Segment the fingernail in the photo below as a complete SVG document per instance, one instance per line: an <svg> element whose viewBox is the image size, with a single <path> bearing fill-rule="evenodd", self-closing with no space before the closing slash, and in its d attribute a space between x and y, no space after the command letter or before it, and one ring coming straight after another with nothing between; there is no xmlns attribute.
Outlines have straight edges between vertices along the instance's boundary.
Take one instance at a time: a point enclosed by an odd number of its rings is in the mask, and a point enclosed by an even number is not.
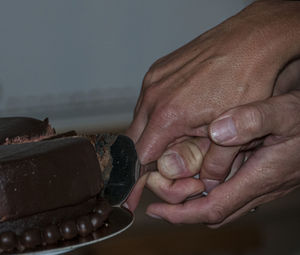
<svg viewBox="0 0 300 255"><path fill-rule="evenodd" d="M146 213L147 215L155 219L157 219L161 220L162 218L160 216L150 213Z"/></svg>
<svg viewBox="0 0 300 255"><path fill-rule="evenodd" d="M237 131L233 121L231 117L226 117L212 122L210 129L210 134L212 138L215 142L219 142L219 143L231 141L230 140L237 136Z"/></svg>
<svg viewBox="0 0 300 255"><path fill-rule="evenodd" d="M168 153L164 154L160 160L160 166L164 169L160 169L165 172L169 177L174 178L181 175L185 170L185 166L183 160L179 154L174 152L170 153Z"/></svg>
<svg viewBox="0 0 300 255"><path fill-rule="evenodd" d="M203 190L200 190L202 191L198 191L188 196L186 200L190 200L202 197L208 195L206 194L207 195L203 194L207 192L203 192Z"/></svg>
<svg viewBox="0 0 300 255"><path fill-rule="evenodd" d="M208 194L211 190L212 190L221 183L219 182L221 181L209 179L204 179L202 180L205 185L205 189Z"/></svg>

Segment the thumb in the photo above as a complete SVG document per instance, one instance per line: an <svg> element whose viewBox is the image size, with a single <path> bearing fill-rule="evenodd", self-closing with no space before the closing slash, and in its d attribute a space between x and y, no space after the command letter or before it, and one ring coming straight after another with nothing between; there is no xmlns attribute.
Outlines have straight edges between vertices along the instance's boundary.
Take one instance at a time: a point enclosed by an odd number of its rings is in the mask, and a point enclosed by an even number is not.
<svg viewBox="0 0 300 255"><path fill-rule="evenodd" d="M199 173L203 159L208 149L210 144L210 140L208 138L194 137L173 145L169 147L164 153L158 160L158 169L161 174L165 177L169 179L173 179L189 177L193 176Z"/></svg>
<svg viewBox="0 0 300 255"><path fill-rule="evenodd" d="M295 125L296 126L300 124L300 91L294 91L290 93L245 105L234 108L226 112L210 124L209 129L209 133L211 138L215 143L226 146L238 145L242 145L249 142L254 139L262 137L271 134L277 136L287 136L294 135L296 131Z"/></svg>

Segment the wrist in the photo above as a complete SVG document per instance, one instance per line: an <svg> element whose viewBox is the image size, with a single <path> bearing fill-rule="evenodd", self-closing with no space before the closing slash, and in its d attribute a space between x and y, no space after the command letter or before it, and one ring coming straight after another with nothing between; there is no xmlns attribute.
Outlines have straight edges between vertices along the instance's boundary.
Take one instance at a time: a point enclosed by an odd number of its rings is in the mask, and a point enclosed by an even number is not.
<svg viewBox="0 0 300 255"><path fill-rule="evenodd" d="M280 69L293 59L299 57L300 53L300 1L268 1L256 3L256 5L265 5L261 7L270 9L266 10L265 19L262 25L262 30L258 32L262 34L261 46L264 52L268 58L269 64L275 64Z"/></svg>
<svg viewBox="0 0 300 255"><path fill-rule="evenodd" d="M250 40L252 51L255 56L251 58L255 60L250 64L249 69L252 70L250 76L259 78L259 83L264 84L270 77L274 77L270 83L274 84L279 72L283 69L286 64L300 56L300 1L258 1L251 5L252 13L257 13L257 15L253 15L247 18L248 25L254 27L250 36L248 37L254 40Z"/></svg>

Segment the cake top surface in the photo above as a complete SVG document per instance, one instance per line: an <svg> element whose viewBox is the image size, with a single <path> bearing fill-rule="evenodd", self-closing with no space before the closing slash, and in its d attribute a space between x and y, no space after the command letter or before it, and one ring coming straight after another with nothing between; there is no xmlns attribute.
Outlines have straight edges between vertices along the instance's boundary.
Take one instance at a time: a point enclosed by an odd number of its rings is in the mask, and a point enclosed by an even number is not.
<svg viewBox="0 0 300 255"><path fill-rule="evenodd" d="M0 118L0 144L4 144L8 140L6 139L11 139L17 137L23 137L29 138L38 136L43 135L51 135L55 134L55 130L49 125L49 122L47 118L43 121L31 118L25 117L7 117L5 118Z"/></svg>
<svg viewBox="0 0 300 255"><path fill-rule="evenodd" d="M15 161L43 154L50 153L51 151L59 149L62 150L66 147L70 146L73 144L84 144L90 141L83 137L65 137L52 140L48 140L36 142L25 143L4 145L0 146L0 162L3 163L13 160Z"/></svg>

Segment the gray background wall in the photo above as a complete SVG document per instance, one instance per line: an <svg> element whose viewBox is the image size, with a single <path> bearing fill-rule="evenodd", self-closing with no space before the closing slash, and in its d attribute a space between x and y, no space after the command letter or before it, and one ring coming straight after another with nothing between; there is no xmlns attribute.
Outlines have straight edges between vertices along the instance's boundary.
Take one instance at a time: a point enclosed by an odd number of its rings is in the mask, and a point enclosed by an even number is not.
<svg viewBox="0 0 300 255"><path fill-rule="evenodd" d="M15 115L23 115L41 118L48 116L57 128L63 130L72 127L80 129L113 127L120 125L126 125L130 122L133 108L136 101L144 74L153 61L175 49L234 14L247 5L250 1L242 0L150 0L52 0L0 0L0 116Z"/></svg>

